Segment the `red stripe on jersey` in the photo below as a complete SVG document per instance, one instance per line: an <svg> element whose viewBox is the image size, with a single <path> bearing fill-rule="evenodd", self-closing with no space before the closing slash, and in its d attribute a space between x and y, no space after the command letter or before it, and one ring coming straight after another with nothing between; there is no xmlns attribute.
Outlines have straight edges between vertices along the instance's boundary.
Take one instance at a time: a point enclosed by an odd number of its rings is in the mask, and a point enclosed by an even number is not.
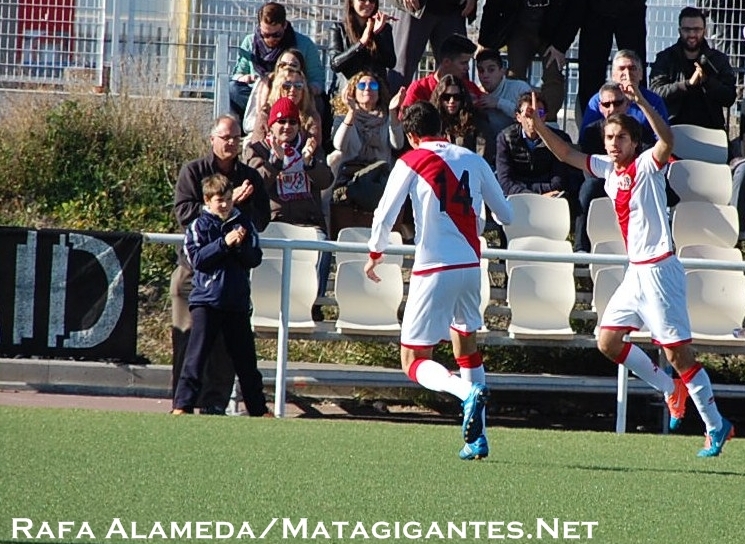
<svg viewBox="0 0 745 544"><path fill-rule="evenodd" d="M474 251L476 258L480 258L480 243L477 232L477 219L471 203L471 195L468 183L468 171L464 171L461 180L458 179L445 161L433 151L420 148L404 154L401 159L429 185L440 202L440 211L446 213Z"/></svg>
<svg viewBox="0 0 745 544"><path fill-rule="evenodd" d="M626 247L628 245L628 228L630 216L630 203L632 192L636 182L636 171L637 165L635 160L624 171L616 171L615 174L618 178L618 185L616 190L615 209Z"/></svg>
<svg viewBox="0 0 745 544"><path fill-rule="evenodd" d="M450 270L468 268L476 268L480 267L480 262L465 264L450 265L419 270L410 272L413 275L428 275L433 273L445 271Z"/></svg>

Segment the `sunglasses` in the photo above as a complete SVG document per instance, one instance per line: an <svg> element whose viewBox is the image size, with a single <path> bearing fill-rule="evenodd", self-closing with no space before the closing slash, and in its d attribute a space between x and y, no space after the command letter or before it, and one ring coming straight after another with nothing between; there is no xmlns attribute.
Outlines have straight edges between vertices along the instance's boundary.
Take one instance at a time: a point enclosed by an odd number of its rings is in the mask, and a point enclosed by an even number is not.
<svg viewBox="0 0 745 544"><path fill-rule="evenodd" d="M364 90L377 91L379 90L379 83L376 81L372 81L368 82L358 82L356 86L357 90L364 91Z"/></svg>
<svg viewBox="0 0 745 544"><path fill-rule="evenodd" d="M268 33L260 32L261 37L264 39L280 39L282 38L284 34L284 30L280 31L278 31L270 33Z"/></svg>
<svg viewBox="0 0 745 544"><path fill-rule="evenodd" d="M600 102L600 105L605 108L607 108L611 107L611 105L615 107L619 107L624 104L625 100L626 99L618 99L614 100L605 102Z"/></svg>
<svg viewBox="0 0 745 544"><path fill-rule="evenodd" d="M298 81L296 82L286 82L282 83L282 88L289 91L293 88L298 89L303 89L305 85L304 82Z"/></svg>
<svg viewBox="0 0 745 544"><path fill-rule="evenodd" d="M453 93L444 93L440 95L440 99L446 102L451 101L449 100L461 101L463 96L459 93L455 94Z"/></svg>
<svg viewBox="0 0 745 544"><path fill-rule="evenodd" d="M292 118L285 118L281 119L277 119L275 122L282 125L288 124L292 126L298 125L299 123L300 122L296 119Z"/></svg>
<svg viewBox="0 0 745 544"><path fill-rule="evenodd" d="M285 68L287 67L296 69L300 69L300 64L296 62L292 62L282 61L278 63L278 67L281 68Z"/></svg>
<svg viewBox="0 0 745 544"><path fill-rule="evenodd" d="M240 141L241 137L240 135L214 135L218 138L226 142L236 142Z"/></svg>

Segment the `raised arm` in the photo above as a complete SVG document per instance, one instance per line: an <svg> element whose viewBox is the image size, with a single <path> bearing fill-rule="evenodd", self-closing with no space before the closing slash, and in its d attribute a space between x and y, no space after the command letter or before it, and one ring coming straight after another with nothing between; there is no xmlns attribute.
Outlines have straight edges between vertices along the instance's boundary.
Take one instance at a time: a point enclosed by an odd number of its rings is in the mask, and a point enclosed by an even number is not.
<svg viewBox="0 0 745 544"><path fill-rule="evenodd" d="M549 149L559 160L585 172L588 172L587 165L587 155L577 150L550 129L537 113L536 95L534 91L532 94L532 105L526 109L526 115L532 119L536 130L545 144Z"/></svg>
<svg viewBox="0 0 745 544"><path fill-rule="evenodd" d="M670 127L657 111L653 108L640 91L637 86L629 85L625 86L621 85L622 89L627 98L637 103L637 104L644 114L657 137L657 141L653 148L653 155L656 161L661 164L667 163L672 153L674 142L674 138L673 133Z"/></svg>

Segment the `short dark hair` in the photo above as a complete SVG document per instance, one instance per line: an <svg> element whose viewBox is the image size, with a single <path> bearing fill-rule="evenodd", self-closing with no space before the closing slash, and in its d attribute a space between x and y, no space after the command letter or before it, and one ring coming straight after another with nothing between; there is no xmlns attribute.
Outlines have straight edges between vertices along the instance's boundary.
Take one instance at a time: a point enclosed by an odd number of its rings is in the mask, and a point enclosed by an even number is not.
<svg viewBox="0 0 745 544"><path fill-rule="evenodd" d="M542 93L535 91L530 91L520 94L516 102L516 113L519 113L523 104L527 104L532 105L532 97L534 93L536 96L536 102L541 102L545 107L546 101Z"/></svg>
<svg viewBox="0 0 745 544"><path fill-rule="evenodd" d="M625 113L614 113L606 118L602 126L604 135L605 131L605 127L611 124L617 124L624 130L629 133L631 140L637 144L637 151L642 141L642 136L643 132L641 123L633 117Z"/></svg>
<svg viewBox="0 0 745 544"><path fill-rule="evenodd" d="M492 49L483 49L476 55L475 60L477 64L481 62L491 60L495 62L500 68L504 68L504 61L501 54L498 50Z"/></svg>
<svg viewBox="0 0 745 544"><path fill-rule="evenodd" d="M678 19L679 27L682 22L683 18L701 18L705 26L706 24L706 16L703 11L695 7L689 6L682 9L680 13Z"/></svg>
<svg viewBox="0 0 745 544"><path fill-rule="evenodd" d="M439 136L441 133L441 118L435 106L429 102L421 101L417 101L405 110L402 119L402 126L405 133L415 135L419 137L434 136Z"/></svg>
<svg viewBox="0 0 745 544"><path fill-rule="evenodd" d="M215 196L223 196L232 193L232 185L226 176L217 172L207 177L202 180L202 191L205 200L208 200Z"/></svg>
<svg viewBox="0 0 745 544"><path fill-rule="evenodd" d="M452 60L463 54L473 55L477 48L476 44L475 44L465 36L460 34L452 34L443 41L439 49L439 55L441 60L447 58Z"/></svg>
<svg viewBox="0 0 745 544"><path fill-rule="evenodd" d="M284 6L276 2L268 2L260 7L257 14L259 24L263 23L269 25L283 24L287 21L286 10Z"/></svg>

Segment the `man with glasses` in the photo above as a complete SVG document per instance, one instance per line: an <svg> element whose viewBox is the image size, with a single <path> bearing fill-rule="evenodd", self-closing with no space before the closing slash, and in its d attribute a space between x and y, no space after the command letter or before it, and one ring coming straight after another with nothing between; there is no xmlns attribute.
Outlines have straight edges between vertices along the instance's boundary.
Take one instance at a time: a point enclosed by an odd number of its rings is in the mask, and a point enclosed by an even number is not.
<svg viewBox="0 0 745 544"><path fill-rule="evenodd" d="M204 203L202 188L202 180L215 174L225 175L231 183L233 204L240 212L250 218L257 230L262 232L269 221L270 211L269 199L260 174L237 159L240 151L240 123L231 115L222 115L215 120L210 132L211 150L207 155L183 165L176 182L173 212L180 226L183 230L199 215ZM173 391L178 382L191 329L191 320L188 304L188 298L192 288L193 272L181 248L178 253L178 265L171 277L170 291L172 306ZM224 414L231 395L235 375L232 363L226 352L222 339L218 339L205 368L202 391L197 406L201 407L201 413L214 414ZM266 412L265 405L249 406L249 414L259 416Z"/></svg>
<svg viewBox="0 0 745 544"><path fill-rule="evenodd" d="M281 4L269 1L258 10L258 23L253 33L244 37L239 50L239 57L234 68L229 87L231 108L242 120L251 91L251 84L272 72L282 52L289 48L298 49L303 55L306 66L306 74L311 92L315 96L322 95L325 87L325 72L317 46L309 37L294 30L287 18L285 7Z"/></svg>
<svg viewBox="0 0 745 544"><path fill-rule="evenodd" d="M640 91L652 108L659 113L664 120L668 120L668 111L664 100L656 93L641 86L644 71L642 59L633 51L628 49L621 49L613 56L611 75L612 82L626 86L633 85L640 87ZM586 129L590 124L605 118L600 108L600 96L597 92L589 101L584 113L580 130L580 141L583 137ZM648 120L636 103L629 103L627 113L642 124L646 132L652 130Z"/></svg>
<svg viewBox="0 0 745 544"><path fill-rule="evenodd" d="M664 98L670 114L669 119L670 124L691 124L708 128L725 130L725 120L723 108L729 108L736 99L736 80L734 72L726 54L711 48L706 41L706 17L700 9L693 7L686 7L679 13L679 39L674 45L658 53L650 72L650 88Z"/></svg>

